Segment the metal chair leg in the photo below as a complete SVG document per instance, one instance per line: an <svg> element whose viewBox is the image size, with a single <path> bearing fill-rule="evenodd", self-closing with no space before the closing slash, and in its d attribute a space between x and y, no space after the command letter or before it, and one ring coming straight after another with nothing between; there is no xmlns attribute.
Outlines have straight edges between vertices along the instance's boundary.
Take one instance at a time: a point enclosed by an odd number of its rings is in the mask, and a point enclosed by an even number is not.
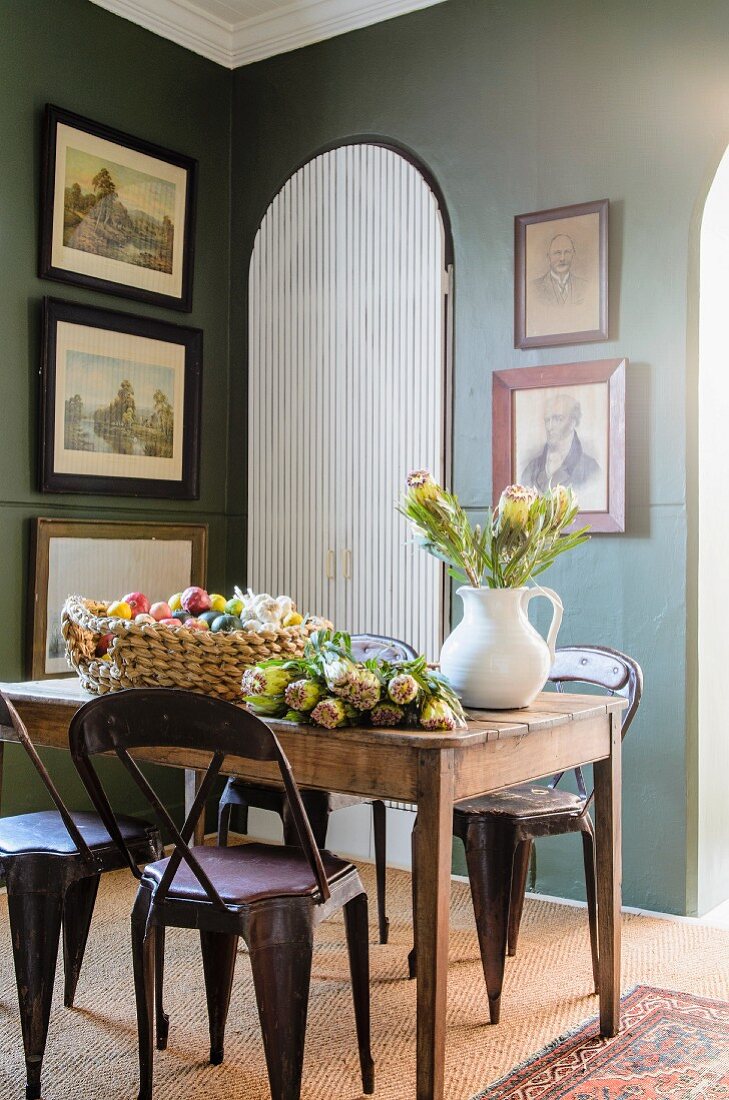
<svg viewBox="0 0 729 1100"><path fill-rule="evenodd" d="M594 829L590 818L587 814L584 818L585 826L581 832L583 849L590 938L593 978L595 992L599 994L599 957L597 907L597 885L595 859L595 844Z"/></svg>
<svg viewBox="0 0 729 1100"><path fill-rule="evenodd" d="M321 849L326 846L326 839L330 810L329 796L327 792L308 789L301 792L303 802L317 846ZM296 828L290 816L288 805L284 804L282 814L284 845L299 846L300 842Z"/></svg>
<svg viewBox="0 0 729 1100"><path fill-rule="evenodd" d="M224 1035L232 987L235 966L238 936L214 932L201 931L200 936L209 1022L210 1044L210 1063L214 1065L222 1064L224 1057Z"/></svg>
<svg viewBox="0 0 729 1100"><path fill-rule="evenodd" d="M389 922L386 912L386 873L387 867L386 844L386 810L385 803L379 799L372 801L373 825L377 890L377 902L379 937L380 944L387 944L389 935Z"/></svg>
<svg viewBox="0 0 729 1100"><path fill-rule="evenodd" d="M520 842L515 852L508 927L508 946L507 951L509 956L514 956L516 952L521 921L533 842L530 838Z"/></svg>
<svg viewBox="0 0 729 1100"><path fill-rule="evenodd" d="M155 992L154 987L154 955L157 929L152 925L145 936L148 900L138 894L131 921L132 954L135 990L138 1033L140 1083L138 1100L152 1100L154 1031L153 1024Z"/></svg>
<svg viewBox="0 0 729 1100"><path fill-rule="evenodd" d="M218 810L218 837L217 841L218 845L224 847L228 845L228 840L232 808L233 803L224 801L222 797Z"/></svg>
<svg viewBox="0 0 729 1100"><path fill-rule="evenodd" d="M77 880L69 885L64 897L63 920L63 953L65 980L64 985L64 1005L69 1008L73 1007L76 989L83 960L100 880L99 874Z"/></svg>
<svg viewBox="0 0 729 1100"><path fill-rule="evenodd" d="M157 926L156 931L154 952L155 956L155 1009L156 1031L156 1043L158 1051L166 1049L169 1031L169 1017L163 1007L163 999L166 929L162 926Z"/></svg>
<svg viewBox="0 0 729 1100"><path fill-rule="evenodd" d="M417 961L417 940L416 927L417 923L415 918L417 905L417 899L416 834L418 822L416 817L411 836L411 884L412 906L413 940L413 946L408 956L408 963L409 979L416 979Z"/></svg>
<svg viewBox="0 0 729 1100"><path fill-rule="evenodd" d="M41 1072L47 1037L63 911L63 893L59 883L58 888L24 894L8 887L9 917L26 1066L26 1100L41 1100Z"/></svg>
<svg viewBox="0 0 729 1100"><path fill-rule="evenodd" d="M361 893L344 906L344 914L349 954L349 959L363 1092L368 1095L374 1093L374 1064L371 1053L370 1034L369 944L368 939L368 917L367 896Z"/></svg>
<svg viewBox="0 0 729 1100"><path fill-rule="evenodd" d="M491 1023L495 1024L499 1022L508 935L508 925L515 849L517 844L515 829L481 822L476 829L469 830L466 840L466 856L483 968L488 997Z"/></svg>
<svg viewBox="0 0 729 1100"><path fill-rule="evenodd" d="M312 958L312 939L297 938L291 942L279 942L258 947L253 936L249 943L251 965L266 1058L272 1100L299 1100L300 1093Z"/></svg>

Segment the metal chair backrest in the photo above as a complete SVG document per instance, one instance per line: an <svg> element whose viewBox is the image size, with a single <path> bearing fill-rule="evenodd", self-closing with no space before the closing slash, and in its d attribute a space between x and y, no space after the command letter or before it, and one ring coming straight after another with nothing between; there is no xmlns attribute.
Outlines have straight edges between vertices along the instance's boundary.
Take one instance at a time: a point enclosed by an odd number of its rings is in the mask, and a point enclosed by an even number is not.
<svg viewBox="0 0 729 1100"><path fill-rule="evenodd" d="M642 670L636 661L621 652L608 647L594 646L566 646L557 649L549 678L559 692L563 692L566 685L582 684L600 687L611 696L620 696L628 700L628 706L624 713L621 730L621 738L625 737L636 713L641 699L643 684ZM593 796L587 792L582 771L579 767L574 769L580 796L589 804ZM550 782L549 787L553 789L564 775L561 771Z"/></svg>
<svg viewBox="0 0 729 1100"><path fill-rule="evenodd" d="M393 638L371 634L360 634L351 636L352 653L355 660L361 662L371 658L383 659L392 662L405 661L415 659L418 655L412 647L403 641Z"/></svg>
<svg viewBox="0 0 729 1100"><path fill-rule="evenodd" d="M91 760L96 754L114 752L128 771L162 824L174 838L175 847L155 894L156 903L162 903L183 859L214 906L225 911L227 907L188 844L227 755L277 764L301 848L313 872L322 902L331 895L316 842L289 764L273 731L254 715L231 703L182 689L135 688L92 699L74 715L69 730L70 752L81 778L108 831L126 857L133 875L141 877L135 861L124 843L108 799ZM130 754L131 749L194 750L212 754L209 765L182 828L178 830L158 796Z"/></svg>
<svg viewBox="0 0 729 1100"><path fill-rule="evenodd" d="M0 726L13 729L18 740L29 758L53 802L73 843L84 860L93 862L93 855L75 823L51 777L32 743L26 727L12 702L4 693L0 692Z"/></svg>

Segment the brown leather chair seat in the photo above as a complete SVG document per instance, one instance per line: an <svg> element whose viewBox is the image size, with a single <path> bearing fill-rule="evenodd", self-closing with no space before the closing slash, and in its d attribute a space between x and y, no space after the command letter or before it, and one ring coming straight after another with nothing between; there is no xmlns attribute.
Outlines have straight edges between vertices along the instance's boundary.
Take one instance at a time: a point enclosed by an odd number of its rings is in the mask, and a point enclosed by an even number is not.
<svg viewBox="0 0 729 1100"><path fill-rule="evenodd" d="M465 800L456 804L454 813L503 815L515 818L527 818L548 814L581 813L584 809L584 799L579 795L558 787L553 789L535 784L517 786L491 795Z"/></svg>
<svg viewBox="0 0 729 1100"><path fill-rule="evenodd" d="M302 849L294 846L274 846L258 843L251 843L229 848L197 846L190 849L224 901L233 905L243 905L278 897L313 896L318 889L314 874ZM180 866L170 886L167 896L170 900L182 901L210 902L207 892L184 861ZM320 851L327 880L331 884L350 873L356 873L352 864L326 851ZM141 881L158 885L170 860L166 858L147 865Z"/></svg>
<svg viewBox="0 0 729 1100"><path fill-rule="evenodd" d="M8 817L0 818L0 863L4 856L14 856L25 853L31 853L64 855L77 853L76 845L58 811L49 810ZM72 812L70 816L91 851L108 848L116 851L115 845L97 814L92 812ZM149 849L146 858L153 859L156 851L154 840L158 830L147 822L122 815L116 816L125 843L136 850L140 845Z"/></svg>

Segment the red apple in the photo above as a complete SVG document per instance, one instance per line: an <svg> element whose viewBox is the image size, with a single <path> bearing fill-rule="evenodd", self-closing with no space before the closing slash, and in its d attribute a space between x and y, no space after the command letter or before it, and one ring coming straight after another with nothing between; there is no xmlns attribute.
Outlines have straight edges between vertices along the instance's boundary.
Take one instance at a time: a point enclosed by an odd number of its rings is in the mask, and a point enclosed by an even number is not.
<svg viewBox="0 0 729 1100"><path fill-rule="evenodd" d="M184 627L190 630L197 631L205 631L209 630L209 625L203 620L194 617L190 617L183 622Z"/></svg>
<svg viewBox="0 0 729 1100"><path fill-rule="evenodd" d="M172 617L172 611L167 602L156 602L149 608L149 613L155 620L160 621Z"/></svg>
<svg viewBox="0 0 729 1100"><path fill-rule="evenodd" d="M164 625L170 627L178 628L182 625L180 620L170 617L168 617L163 619L159 620L160 625Z"/></svg>
<svg viewBox="0 0 729 1100"><path fill-rule="evenodd" d="M193 616L197 616L211 608L211 601L207 591L200 587L196 586L190 586L182 593L181 602L182 609L188 612Z"/></svg>
<svg viewBox="0 0 729 1100"><path fill-rule="evenodd" d="M132 618L140 614L148 614L150 610L150 602L146 596L140 592L133 592L123 597L123 602L128 603L132 611Z"/></svg>
<svg viewBox="0 0 729 1100"><path fill-rule="evenodd" d="M95 653L96 657L101 657L106 654L114 637L113 633L107 633L101 636L96 646Z"/></svg>

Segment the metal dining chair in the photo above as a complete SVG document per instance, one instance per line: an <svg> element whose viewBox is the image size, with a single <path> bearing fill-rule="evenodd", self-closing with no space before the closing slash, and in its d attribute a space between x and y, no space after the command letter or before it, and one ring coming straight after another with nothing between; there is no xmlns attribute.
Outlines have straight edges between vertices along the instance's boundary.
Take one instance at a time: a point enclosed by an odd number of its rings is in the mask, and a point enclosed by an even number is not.
<svg viewBox="0 0 729 1100"><path fill-rule="evenodd" d="M379 942L384 944L388 942L389 924L386 912L386 804L380 799L369 800L332 792L302 789L301 793L317 843L322 847L326 844L329 815L336 810L369 801L372 805L376 876ZM218 819L218 844L227 846L232 812L234 807L238 808L238 830L244 834L248 832L248 811L250 807L273 811L283 819L284 837L286 843L296 840L286 816L284 792L278 787L250 783L232 776L228 781L219 804ZM352 635L352 654L357 662L373 657L381 658L393 662L414 659L418 654L408 644L393 638L370 634Z"/></svg>
<svg viewBox="0 0 729 1100"><path fill-rule="evenodd" d="M73 759L95 807L140 883L132 916L132 944L138 1024L140 1079L139 1100L151 1100L153 1079L153 1018L156 1014L158 1048L166 1045L168 1022L161 1003L160 984L155 988L155 944L166 927L199 928L209 1022L211 1064L223 1062L225 1031L239 936L248 947L266 1058L272 1100L299 1100L315 927L338 909L344 910L363 1091L371 1094L375 1085L370 1046L367 898L354 865L318 848L289 765L275 735L260 719L231 703L179 689L139 688L102 696L86 704L73 717L68 735ZM227 755L274 763L278 767L290 822L298 840L294 846L253 843L231 847L188 845ZM93 765L99 753L115 753L174 840L173 854L139 872ZM180 748L210 754L210 762L184 825L179 831L129 751L154 747L168 753Z"/></svg>
<svg viewBox="0 0 729 1100"><path fill-rule="evenodd" d="M599 993L597 906L594 827L589 811L594 795L587 791L581 767L574 768L577 794L557 786L565 773L556 774L545 787L535 784L522 785L455 804L453 831L464 843L481 956L492 1024L499 1022L506 954L513 957L516 951L533 842L536 838L579 832L582 838L594 987ZM596 646L568 646L557 649L549 679L559 692L580 684L599 687L612 696L619 695L628 700L620 735L624 738L637 711L642 694L643 674L637 662L617 650ZM410 976L414 978L416 944L409 958ZM418 887L413 873L413 898Z"/></svg>
<svg viewBox="0 0 729 1100"><path fill-rule="evenodd" d="M46 1044L61 928L63 933L64 1003L68 1008L73 1006L101 873L120 869L128 864L99 816L95 813L69 811L35 749L26 728L11 701L0 692L0 725L12 728L50 796L55 809L0 818L0 872L7 889L9 917L26 1066L26 1100L38 1100L41 1095L41 1071ZM163 851L157 826L126 816L114 817L114 831L123 838L133 864L157 859Z"/></svg>

